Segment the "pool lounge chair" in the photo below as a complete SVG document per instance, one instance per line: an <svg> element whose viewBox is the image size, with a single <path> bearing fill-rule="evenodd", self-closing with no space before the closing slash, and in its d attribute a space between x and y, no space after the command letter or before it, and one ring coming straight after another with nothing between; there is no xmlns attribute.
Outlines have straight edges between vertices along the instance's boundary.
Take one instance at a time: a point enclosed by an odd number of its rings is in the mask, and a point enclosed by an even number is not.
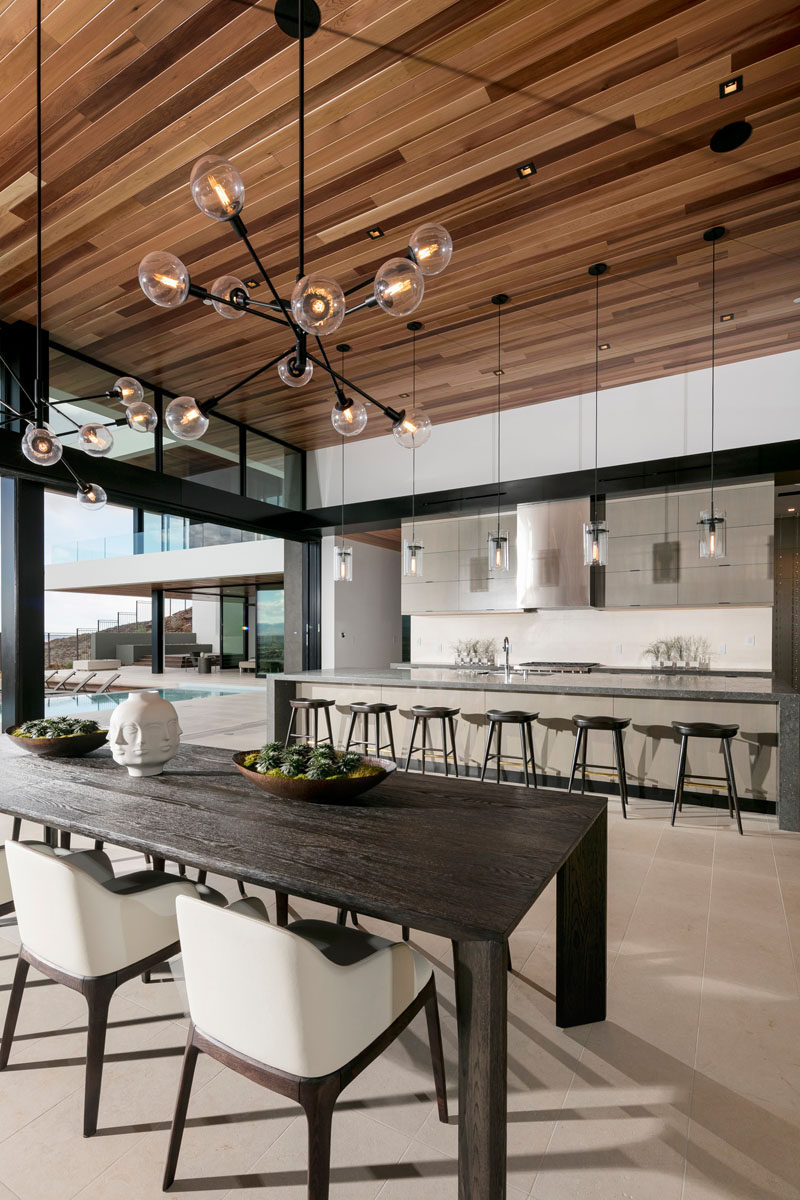
<svg viewBox="0 0 800 1200"><path fill-rule="evenodd" d="M97 672L90 672L76 683L74 686L68 689L63 688L63 684L66 680L62 681L62 684L51 690L46 690L45 696L62 695L67 695L72 696L85 693L87 690L86 686L97 674ZM76 674L73 671L71 675Z"/></svg>
<svg viewBox="0 0 800 1200"><path fill-rule="evenodd" d="M52 689L46 689L50 694L64 690L64 686L77 672L73 670L69 670L65 676L58 681ZM46 679L46 686L48 681Z"/></svg>

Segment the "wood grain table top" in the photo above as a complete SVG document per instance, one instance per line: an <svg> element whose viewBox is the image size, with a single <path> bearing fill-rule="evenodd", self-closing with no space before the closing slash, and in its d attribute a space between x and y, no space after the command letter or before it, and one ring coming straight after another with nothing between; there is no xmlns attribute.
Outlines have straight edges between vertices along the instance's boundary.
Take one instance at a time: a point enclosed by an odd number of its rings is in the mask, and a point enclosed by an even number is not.
<svg viewBox="0 0 800 1200"><path fill-rule="evenodd" d="M397 772L352 806L319 805L274 799L251 786L235 770L228 750L184 745L160 777L134 778L114 762L107 747L81 759L49 759L18 755L4 756L0 808L10 814L245 880L251 883L349 908L455 939L507 937L606 807L606 799L457 779Z"/></svg>

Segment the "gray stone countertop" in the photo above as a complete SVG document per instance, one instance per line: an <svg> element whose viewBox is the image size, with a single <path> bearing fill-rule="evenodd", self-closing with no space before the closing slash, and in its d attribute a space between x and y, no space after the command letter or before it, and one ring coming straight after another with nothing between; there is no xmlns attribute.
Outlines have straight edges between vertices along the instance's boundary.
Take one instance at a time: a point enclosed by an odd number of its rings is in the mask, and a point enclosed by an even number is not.
<svg viewBox="0 0 800 1200"><path fill-rule="evenodd" d="M502 674L491 674L445 667L433 668L370 668L332 669L275 675L271 679L310 683L340 685L466 690L519 693L558 693L562 694L624 696L663 699L723 700L762 703L773 703L797 695L790 688L770 678L750 675L681 675L649 673L635 674L618 674L612 671L593 671L589 674L554 673L546 675L529 675L525 682L520 674L506 684Z"/></svg>

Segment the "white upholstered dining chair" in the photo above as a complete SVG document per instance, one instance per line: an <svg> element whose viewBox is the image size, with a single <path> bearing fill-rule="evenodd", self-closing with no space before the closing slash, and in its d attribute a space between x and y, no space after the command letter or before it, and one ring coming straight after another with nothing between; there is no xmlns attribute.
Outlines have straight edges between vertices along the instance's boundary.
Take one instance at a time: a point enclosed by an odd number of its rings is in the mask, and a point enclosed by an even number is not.
<svg viewBox="0 0 800 1200"><path fill-rule="evenodd" d="M0 1045L0 1070L7 1066L26 979L30 964L49 978L85 995L88 1007L88 1023L83 1132L88 1137L96 1132L108 1012L112 994L121 984L180 951L175 906L178 897L198 898L198 890L192 882L158 871L138 871L115 878L110 861L102 851L55 852L50 848L9 841L5 845L5 858L21 942ZM224 896L207 888L200 891L214 903L225 905Z"/></svg>
<svg viewBox="0 0 800 1200"><path fill-rule="evenodd" d="M362 931L314 920L299 921L286 928L270 925L263 903L256 899L241 900L222 911L181 895L176 904L191 1022L165 1168L164 1191L174 1182L197 1056L202 1052L269 1089L297 1101L305 1109L308 1125L308 1200L327 1200L329 1189L331 1123L335 1103L342 1090L397 1037L419 1011L425 1008L440 1121L448 1121L442 1045L435 983L431 963L405 943L394 943Z"/></svg>

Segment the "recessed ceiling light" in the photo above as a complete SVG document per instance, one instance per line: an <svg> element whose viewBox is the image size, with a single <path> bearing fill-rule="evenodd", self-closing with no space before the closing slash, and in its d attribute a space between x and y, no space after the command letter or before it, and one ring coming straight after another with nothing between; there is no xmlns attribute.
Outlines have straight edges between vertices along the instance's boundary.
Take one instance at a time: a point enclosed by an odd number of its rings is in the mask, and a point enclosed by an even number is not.
<svg viewBox="0 0 800 1200"><path fill-rule="evenodd" d="M719 85L719 93L720 99L730 95L743 91L743 76L740 75L723 81Z"/></svg>
<svg viewBox="0 0 800 1200"><path fill-rule="evenodd" d="M796 511L795 507L789 507L788 509L787 507L787 512L791 513L795 513Z"/></svg>
<svg viewBox="0 0 800 1200"><path fill-rule="evenodd" d="M726 314L721 314L719 319L721 323L731 322L734 318L734 313L724 313Z"/></svg>
<svg viewBox="0 0 800 1200"><path fill-rule="evenodd" d="M368 237L372 240L378 240L384 236L384 232L378 225L367 230Z"/></svg>
<svg viewBox="0 0 800 1200"><path fill-rule="evenodd" d="M611 348L609 343L605 342L599 344L599 350L602 351L608 350Z"/></svg>
<svg viewBox="0 0 800 1200"><path fill-rule="evenodd" d="M504 375L505 373L503 369L495 369L493 372L494 375L498 377Z"/></svg>
<svg viewBox="0 0 800 1200"><path fill-rule="evenodd" d="M248 289L254 289L261 285L258 280L254 278L250 278L244 281Z"/></svg>
<svg viewBox="0 0 800 1200"><path fill-rule="evenodd" d="M400 393L397 398L404 399L410 397L410 393L406 392L404 393Z"/></svg>
<svg viewBox="0 0 800 1200"><path fill-rule="evenodd" d="M536 174L536 168L534 162L530 162L519 166L516 168L516 172L519 178L523 179L528 178Z"/></svg>
<svg viewBox="0 0 800 1200"><path fill-rule="evenodd" d="M740 147L748 140L753 131L752 125L746 121L736 121L723 126L714 133L710 140L710 149L716 153L727 153Z"/></svg>

